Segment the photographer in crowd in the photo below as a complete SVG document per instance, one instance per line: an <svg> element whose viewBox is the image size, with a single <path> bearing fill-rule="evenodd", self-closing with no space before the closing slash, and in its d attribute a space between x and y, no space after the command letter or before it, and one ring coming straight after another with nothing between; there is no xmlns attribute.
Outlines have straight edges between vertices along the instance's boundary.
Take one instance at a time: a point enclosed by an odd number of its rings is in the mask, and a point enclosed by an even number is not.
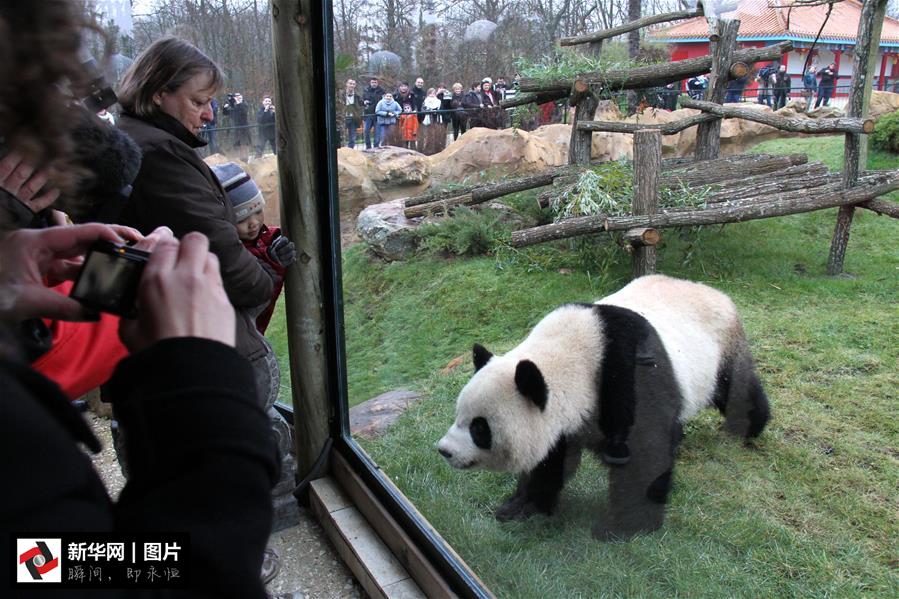
<svg viewBox="0 0 899 599"><path fill-rule="evenodd" d="M17 331L22 322L34 318L91 320L97 317L74 300L49 289L46 283L73 278L89 248L98 240L122 245L121 229L99 224L21 229L2 212L0 240L0 410L0 437L3 447L2 475L8 490L0 500L2 530L36 534L72 532L187 532L190 536L190 596L265 597L259 573L271 523L271 489L277 477L277 460L267 418L258 404L250 364L235 351L236 320L220 275L220 263L203 234L186 232L179 243L168 228L158 228L137 243L151 253L139 282L136 320L123 319L120 334L131 355L119 364L107 388L127 438L132 473L117 502L112 503L79 442L96 453L101 445L56 385L34 371L23 357ZM0 5L0 134L3 148L16 158L0 162L0 186L6 200L19 202L32 214L54 205L77 209L73 189L85 174L74 168L73 114L80 110L67 92L85 77L77 57L86 25L79 16L79 6L69 0L8 0ZM5 539L0 576L11 581L11 539ZM99 591L68 589L64 596L96 596Z"/></svg>
<svg viewBox="0 0 899 599"><path fill-rule="evenodd" d="M231 126L234 127L232 133L233 145L237 154L238 158L244 162L248 162L250 150L253 146L249 127L248 116L248 107L244 102L241 92L229 93L225 103L222 109L223 114L231 119Z"/></svg>
<svg viewBox="0 0 899 599"><path fill-rule="evenodd" d="M259 140L258 155L262 157L267 143L271 147L273 154L277 155L275 127L275 109L271 96L264 96L262 100L262 105L259 110L257 116L257 124L259 128Z"/></svg>

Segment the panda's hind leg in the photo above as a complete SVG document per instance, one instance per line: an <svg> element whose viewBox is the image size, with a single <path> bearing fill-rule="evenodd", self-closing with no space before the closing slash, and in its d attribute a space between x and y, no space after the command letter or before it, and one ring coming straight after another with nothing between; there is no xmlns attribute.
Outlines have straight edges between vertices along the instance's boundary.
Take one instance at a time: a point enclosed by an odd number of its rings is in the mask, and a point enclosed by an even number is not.
<svg viewBox="0 0 899 599"><path fill-rule="evenodd" d="M768 399L755 370L754 362L748 348L744 346L722 365L718 377L718 385L715 396L714 403L725 416L724 429L735 435L747 439L759 436L764 429L770 417L770 409Z"/></svg>
<svg viewBox="0 0 899 599"><path fill-rule="evenodd" d="M576 471L580 463L582 450L580 446L563 437L534 470L519 477L516 492L496 509L495 516L499 521L524 520L538 514L550 515L555 508L560 494L565 484Z"/></svg>

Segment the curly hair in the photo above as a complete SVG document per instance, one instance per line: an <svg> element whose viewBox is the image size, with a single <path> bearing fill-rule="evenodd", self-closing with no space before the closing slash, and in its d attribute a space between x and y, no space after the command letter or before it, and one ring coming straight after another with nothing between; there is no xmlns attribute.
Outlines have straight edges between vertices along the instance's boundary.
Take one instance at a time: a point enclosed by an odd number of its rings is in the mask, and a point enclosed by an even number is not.
<svg viewBox="0 0 899 599"><path fill-rule="evenodd" d="M3 146L14 148L32 162L49 166L55 184L65 192L71 189L79 174L72 166L72 144L70 133L75 122L70 113L72 98L67 89L85 85L88 76L79 58L83 32L90 30L102 33L82 16L76 3L70 0L3 0L0 4L0 140Z"/></svg>

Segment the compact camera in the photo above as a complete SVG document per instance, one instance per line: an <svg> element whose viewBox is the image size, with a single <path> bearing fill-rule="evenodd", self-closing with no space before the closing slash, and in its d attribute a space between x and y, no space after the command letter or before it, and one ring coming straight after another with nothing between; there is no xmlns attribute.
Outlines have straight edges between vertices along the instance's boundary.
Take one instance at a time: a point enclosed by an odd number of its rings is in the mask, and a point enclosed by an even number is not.
<svg viewBox="0 0 899 599"><path fill-rule="evenodd" d="M139 283L150 253L127 246L99 240L91 248L86 257L70 296L89 308L118 315L127 318L135 318L137 314L136 302Z"/></svg>

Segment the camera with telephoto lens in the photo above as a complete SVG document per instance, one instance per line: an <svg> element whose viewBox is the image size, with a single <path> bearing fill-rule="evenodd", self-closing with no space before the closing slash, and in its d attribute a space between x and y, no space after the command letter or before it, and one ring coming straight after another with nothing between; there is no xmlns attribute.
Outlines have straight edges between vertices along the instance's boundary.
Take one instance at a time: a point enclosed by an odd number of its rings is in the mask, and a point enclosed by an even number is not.
<svg viewBox="0 0 899 599"><path fill-rule="evenodd" d="M129 318L135 318L137 314L136 302L139 283L150 253L125 245L120 245L105 241L98 241L91 248L86 257L70 296L88 308Z"/></svg>
<svg viewBox="0 0 899 599"><path fill-rule="evenodd" d="M92 113L96 113L109 108L118 102L117 96L101 71L93 57L87 57L82 63L82 67L89 76L87 83L82 87L76 90L80 98L83 105Z"/></svg>

